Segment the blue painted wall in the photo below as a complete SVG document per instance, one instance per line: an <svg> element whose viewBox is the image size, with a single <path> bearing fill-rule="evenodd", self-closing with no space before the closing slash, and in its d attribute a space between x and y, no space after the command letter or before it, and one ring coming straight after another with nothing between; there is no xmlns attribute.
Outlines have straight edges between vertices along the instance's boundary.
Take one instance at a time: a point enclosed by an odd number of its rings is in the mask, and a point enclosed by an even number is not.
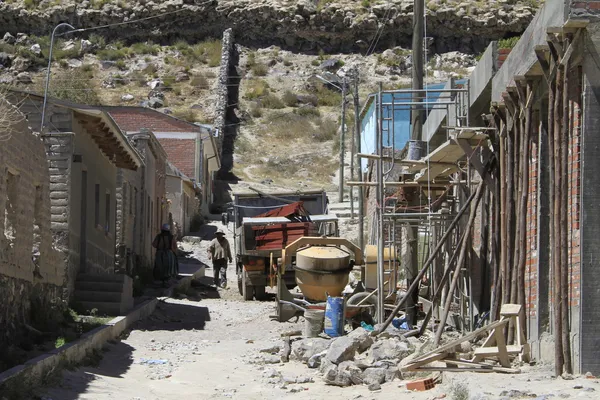
<svg viewBox="0 0 600 400"><path fill-rule="evenodd" d="M368 97L373 97L373 100L361 121L361 152L368 154L376 154L377 112L377 94L372 94ZM396 150L400 150L404 148L410 138L411 129L410 118L410 110L406 109L396 109L394 112L394 141ZM385 118L391 117L392 112L390 106L383 109L384 124L388 124L383 126L384 133L383 144L387 147L392 147L392 138L386 134L386 128L391 133L391 125L392 121L385 121ZM411 93L400 93L395 95L395 101L409 101L411 97ZM438 98L441 92L429 92L427 98L429 103L434 103ZM391 103L392 99L392 94L388 92L383 92L382 97L383 103ZM432 89L443 89L446 84L445 82L438 84L428 85L427 88ZM366 170L368 160L363 159L361 164L364 171ZM456 80L456 84L463 84L467 80Z"/></svg>

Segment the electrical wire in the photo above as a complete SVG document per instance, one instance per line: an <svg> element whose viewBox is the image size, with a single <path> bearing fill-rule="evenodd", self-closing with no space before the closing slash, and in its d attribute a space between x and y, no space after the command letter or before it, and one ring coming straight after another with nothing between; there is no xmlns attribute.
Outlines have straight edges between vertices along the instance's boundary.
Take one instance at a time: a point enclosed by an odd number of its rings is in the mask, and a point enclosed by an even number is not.
<svg viewBox="0 0 600 400"><path fill-rule="evenodd" d="M378 27L378 28L365 55L365 58L369 56L375 51L384 29L385 29L387 19L388 19L391 8L392 2L388 0L388 7L382 19L383 21L382 25Z"/></svg>

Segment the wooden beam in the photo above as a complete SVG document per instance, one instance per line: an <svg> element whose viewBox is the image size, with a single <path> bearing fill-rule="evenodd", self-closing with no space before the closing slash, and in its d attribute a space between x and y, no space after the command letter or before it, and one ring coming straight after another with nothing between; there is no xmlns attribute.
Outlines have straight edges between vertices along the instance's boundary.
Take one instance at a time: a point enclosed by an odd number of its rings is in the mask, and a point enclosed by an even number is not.
<svg viewBox="0 0 600 400"><path fill-rule="evenodd" d="M578 29L576 32L574 37L566 51L563 56L560 62L560 66L565 67L569 61L570 58L575 48L578 44L583 29Z"/></svg>
<svg viewBox="0 0 600 400"><path fill-rule="evenodd" d="M463 139L457 139L457 143L462 149L470 163L477 171L484 180L489 189L495 196L497 195L495 179L489 174L487 172L486 174L487 168L476 155L475 151L467 141Z"/></svg>
<svg viewBox="0 0 600 400"><path fill-rule="evenodd" d="M589 25L590 21L589 19L580 19L570 18L564 23L563 27L566 28L574 28L579 29L587 27Z"/></svg>
<svg viewBox="0 0 600 400"><path fill-rule="evenodd" d="M556 36L557 35L549 34L547 36L547 41L549 45L550 51L554 60L558 61L564 52L563 51L562 43L560 42Z"/></svg>
<svg viewBox="0 0 600 400"><path fill-rule="evenodd" d="M550 50L547 45L537 45L534 50L540 66L542 70L543 74L547 81L549 80L550 72L550 66L548 62L546 57Z"/></svg>
<svg viewBox="0 0 600 400"><path fill-rule="evenodd" d="M412 361L414 362L422 360L436 353L449 352L453 350L457 346L464 342L469 341L476 338L481 334L492 330L496 328L506 326L509 322L508 318L503 320L499 320L487 325L472 332L466 335L461 338L457 339L423 355Z"/></svg>

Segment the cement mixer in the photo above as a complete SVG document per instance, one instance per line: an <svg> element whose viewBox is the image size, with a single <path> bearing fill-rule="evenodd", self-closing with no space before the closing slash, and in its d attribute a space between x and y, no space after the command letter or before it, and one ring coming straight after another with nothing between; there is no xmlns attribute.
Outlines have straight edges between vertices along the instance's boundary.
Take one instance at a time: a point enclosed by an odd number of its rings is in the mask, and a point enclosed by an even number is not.
<svg viewBox="0 0 600 400"><path fill-rule="evenodd" d="M286 247L283 252L281 264L278 271L277 308L278 313L277 318L281 323L295 316L301 315L307 310L323 309L327 296L340 297L349 280L349 275L355 265L363 265L363 255L361 250L351 242L343 238L321 237L302 237ZM287 289L284 284L279 284L279 277L283 275L288 268L294 268L296 282L302 294L301 298L293 296ZM366 306L347 306L346 311L346 317L361 313ZM292 258L295 254L296 265L292 266Z"/></svg>

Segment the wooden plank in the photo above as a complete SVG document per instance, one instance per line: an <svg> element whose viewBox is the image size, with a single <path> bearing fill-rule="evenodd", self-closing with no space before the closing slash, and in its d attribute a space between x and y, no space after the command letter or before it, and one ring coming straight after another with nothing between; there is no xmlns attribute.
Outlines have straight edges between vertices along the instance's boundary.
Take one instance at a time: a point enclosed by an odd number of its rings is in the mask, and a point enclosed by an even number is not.
<svg viewBox="0 0 600 400"><path fill-rule="evenodd" d="M546 30L547 33L552 35L557 34L562 34L563 32L563 27L559 26L551 26L553 27L548 27Z"/></svg>
<svg viewBox="0 0 600 400"><path fill-rule="evenodd" d="M501 365L508 368L511 365L508 357L507 348L504 336L503 329L495 329L495 334L498 352L497 357Z"/></svg>
<svg viewBox="0 0 600 400"><path fill-rule="evenodd" d="M482 164L481 160L477 156L473 157L475 152L468 143L463 139L458 139L457 141L464 153L467 157L471 165L476 169L480 176L482 176L487 185L489 190L495 195L497 195L496 190L496 184L494 178L490 174L486 173L487 168Z"/></svg>
<svg viewBox="0 0 600 400"><path fill-rule="evenodd" d="M514 316L518 316L520 314L521 310L521 305L519 304L503 304L501 308L500 315L506 317Z"/></svg>
<svg viewBox="0 0 600 400"><path fill-rule="evenodd" d="M416 370L419 371L428 371L451 372L481 372L486 373L493 372L516 373L522 372L518 369L509 368L493 367L490 369L486 368L470 367L457 368L441 367L422 367Z"/></svg>
<svg viewBox="0 0 600 400"><path fill-rule="evenodd" d="M481 347L474 350L474 354L477 356L482 356L486 357L493 356L497 356L499 353L499 347ZM507 354L512 355L516 355L522 353L523 349L523 345L507 345L506 350Z"/></svg>
<svg viewBox="0 0 600 400"><path fill-rule="evenodd" d="M492 323L476 330L470 333L463 337L453 341L434 350L423 355L414 361L417 361L423 359L431 355L436 353L447 352L464 342L469 341L477 337L481 334L492 330L498 327L502 327L508 324L509 320L503 319Z"/></svg>
<svg viewBox="0 0 600 400"><path fill-rule="evenodd" d="M491 369L500 372L518 373L520 370L512 368L506 368L482 363L478 363L466 360L460 359L448 359L449 363L452 363L457 365L461 365L469 367L479 367L482 369Z"/></svg>
<svg viewBox="0 0 600 400"><path fill-rule="evenodd" d="M588 24L589 26L590 20L588 19L578 19L570 18L564 23L563 27L566 28L583 28L587 27Z"/></svg>
<svg viewBox="0 0 600 400"><path fill-rule="evenodd" d="M436 361L444 359L449 354L445 353L435 353L424 359L420 359L409 364L401 368L402 371L411 371L430 363Z"/></svg>

